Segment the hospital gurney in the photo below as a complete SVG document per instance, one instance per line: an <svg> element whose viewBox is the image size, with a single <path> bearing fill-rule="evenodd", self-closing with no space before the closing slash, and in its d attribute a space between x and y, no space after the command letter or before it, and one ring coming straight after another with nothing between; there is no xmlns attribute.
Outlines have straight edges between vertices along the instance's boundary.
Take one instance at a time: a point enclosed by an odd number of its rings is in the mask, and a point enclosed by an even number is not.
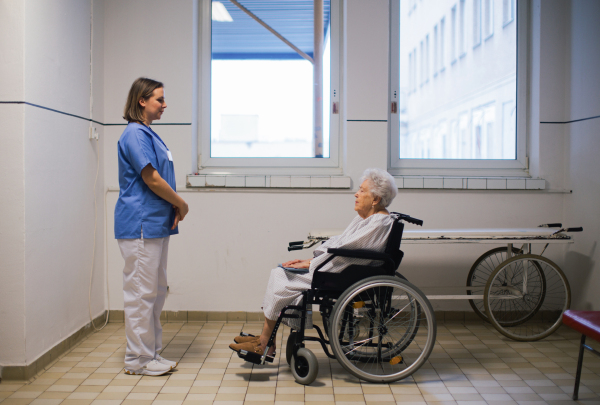
<svg viewBox="0 0 600 405"><path fill-rule="evenodd" d="M582 232L582 228L563 228L561 223L541 225L535 228L509 229L485 229L405 230L403 236L403 244L437 244L456 243L505 245L505 247L496 247L484 253L473 263L467 277L464 295L427 295L428 300L453 299L467 299L475 312L484 320L491 323L500 333L512 339L520 341L535 341L548 336L560 327L562 313L570 307L571 297L569 282L560 267L542 255L550 244L574 243L568 232ZM289 249L293 250L311 247L339 233L337 230L311 231L307 241L292 243ZM545 244L543 251L539 254L532 253L532 244Z"/></svg>

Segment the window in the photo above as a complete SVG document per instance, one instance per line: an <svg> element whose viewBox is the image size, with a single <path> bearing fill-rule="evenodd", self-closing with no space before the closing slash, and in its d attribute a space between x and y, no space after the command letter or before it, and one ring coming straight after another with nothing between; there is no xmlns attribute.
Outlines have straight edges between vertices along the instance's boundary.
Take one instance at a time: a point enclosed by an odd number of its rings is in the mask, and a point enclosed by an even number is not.
<svg viewBox="0 0 600 405"><path fill-rule="evenodd" d="M439 67L438 59L439 57L439 46L438 41L439 43L438 32L438 25L434 25L434 45L433 60L434 58L433 65L434 77L437 76Z"/></svg>
<svg viewBox="0 0 600 405"><path fill-rule="evenodd" d="M481 0L473 0L473 48L474 48L481 44Z"/></svg>
<svg viewBox="0 0 600 405"><path fill-rule="evenodd" d="M412 53L413 55L413 59L412 57L413 63L413 74L412 79L413 87L412 92L416 92L417 90L417 53L416 48L414 48Z"/></svg>
<svg viewBox="0 0 600 405"><path fill-rule="evenodd" d="M455 63L457 59L457 15L456 4L451 10L451 63Z"/></svg>
<svg viewBox="0 0 600 405"><path fill-rule="evenodd" d="M440 34L439 51L439 64L440 72L442 72L445 68L445 47L444 43L445 39L445 18L442 18L440 22L440 31L439 36Z"/></svg>
<svg viewBox="0 0 600 405"><path fill-rule="evenodd" d="M460 57L464 57L466 53L466 37L465 26L466 22L465 19L466 7L465 0L460 0L459 5L459 29L458 33L459 55Z"/></svg>
<svg viewBox="0 0 600 405"><path fill-rule="evenodd" d="M425 61L424 42L420 40L420 86L423 86L425 82Z"/></svg>
<svg viewBox="0 0 600 405"><path fill-rule="evenodd" d="M198 167L203 172L221 171L225 168L239 168L258 167L339 168L339 102L340 98L339 75L339 0L300 0L292 2L281 0L266 3L258 0L200 2L198 48L200 86L198 115L194 120L200 140ZM314 23L314 4L321 5L321 17ZM313 41L316 34L320 39Z"/></svg>
<svg viewBox="0 0 600 405"><path fill-rule="evenodd" d="M514 20L514 1L516 0L502 0L503 4L503 26L507 25Z"/></svg>
<svg viewBox="0 0 600 405"><path fill-rule="evenodd" d="M465 33L461 28L462 16L474 13L470 6L478 3L461 1L448 9L424 3L418 13L402 15L402 0L391 2L393 20L391 41L392 46L391 95L396 90L400 95L399 114L390 113L391 170L400 174L414 175L472 173L491 175L522 175L526 160L525 142L526 124L526 86L517 86L517 81L525 82L527 68L525 64L527 42L526 7L521 8L512 30L506 29L502 35L485 44L485 53L478 52L461 55L462 60L431 82L426 91L409 92L411 72L402 70L417 46L427 53L427 27L433 27L434 69L440 71L444 63L444 23L446 14L451 17L450 50L451 59L456 57L455 50L460 50ZM484 14L487 6L492 7L493 1L482 0ZM493 13L483 22L493 27ZM422 55L419 60L426 65L427 57ZM519 33L517 44L517 28Z"/></svg>
<svg viewBox="0 0 600 405"><path fill-rule="evenodd" d="M430 65L429 63L430 57L429 34L427 34L425 40L425 64L424 68L425 72L425 81L426 83L429 81Z"/></svg>
<svg viewBox="0 0 600 405"><path fill-rule="evenodd" d="M484 35L486 40L493 36L494 32L494 0L484 0Z"/></svg>

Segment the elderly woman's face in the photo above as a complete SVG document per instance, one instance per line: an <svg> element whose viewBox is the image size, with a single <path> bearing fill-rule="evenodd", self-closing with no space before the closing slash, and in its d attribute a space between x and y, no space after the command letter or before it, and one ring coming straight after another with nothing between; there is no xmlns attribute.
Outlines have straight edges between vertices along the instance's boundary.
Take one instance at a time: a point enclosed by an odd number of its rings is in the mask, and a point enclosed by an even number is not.
<svg viewBox="0 0 600 405"><path fill-rule="evenodd" d="M361 184L359 189L355 195L355 205L354 209L362 218L366 218L374 207L375 201L374 203L375 198L370 191L371 185L371 180L366 180Z"/></svg>

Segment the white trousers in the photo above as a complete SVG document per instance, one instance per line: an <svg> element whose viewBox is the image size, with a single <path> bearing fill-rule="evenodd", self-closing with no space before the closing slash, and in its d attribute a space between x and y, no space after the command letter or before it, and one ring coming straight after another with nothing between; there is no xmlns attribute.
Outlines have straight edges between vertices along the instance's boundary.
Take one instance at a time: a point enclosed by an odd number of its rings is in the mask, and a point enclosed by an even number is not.
<svg viewBox="0 0 600 405"><path fill-rule="evenodd" d="M165 302L167 290L167 263L169 236L164 238L140 239L119 239L118 243L125 262L123 274L124 308L125 327L127 342L125 361L125 368L131 370L138 370L154 359L156 355L162 348L162 327L160 323L160 315Z"/></svg>

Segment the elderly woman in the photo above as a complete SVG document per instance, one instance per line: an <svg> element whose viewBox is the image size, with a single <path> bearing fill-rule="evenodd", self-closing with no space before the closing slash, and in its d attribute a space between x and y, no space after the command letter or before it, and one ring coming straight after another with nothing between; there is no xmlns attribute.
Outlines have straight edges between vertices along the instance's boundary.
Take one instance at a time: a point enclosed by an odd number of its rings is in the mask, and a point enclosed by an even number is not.
<svg viewBox="0 0 600 405"><path fill-rule="evenodd" d="M341 235L331 238L314 251L314 257L309 260L291 260L281 266L299 269L309 269L308 273L300 274L287 271L279 267L271 271L262 307L265 317L263 330L260 336L239 336L234 339L236 343L230 345L231 350L238 351L243 350L263 354L280 312L285 306L299 304L301 300L301 295L303 291L310 289L314 271L331 255L327 253L327 248L365 249L383 252L385 248L389 233L394 222L386 208L388 207L397 194L397 188L393 177L385 171L378 169L367 169L363 174L360 187L355 196L354 209L358 214ZM373 260L336 257L322 267L318 271L333 272L340 272L350 265L354 264L367 265L371 264ZM274 346L269 351L268 355L274 355ZM288 326L292 320L285 319Z"/></svg>

